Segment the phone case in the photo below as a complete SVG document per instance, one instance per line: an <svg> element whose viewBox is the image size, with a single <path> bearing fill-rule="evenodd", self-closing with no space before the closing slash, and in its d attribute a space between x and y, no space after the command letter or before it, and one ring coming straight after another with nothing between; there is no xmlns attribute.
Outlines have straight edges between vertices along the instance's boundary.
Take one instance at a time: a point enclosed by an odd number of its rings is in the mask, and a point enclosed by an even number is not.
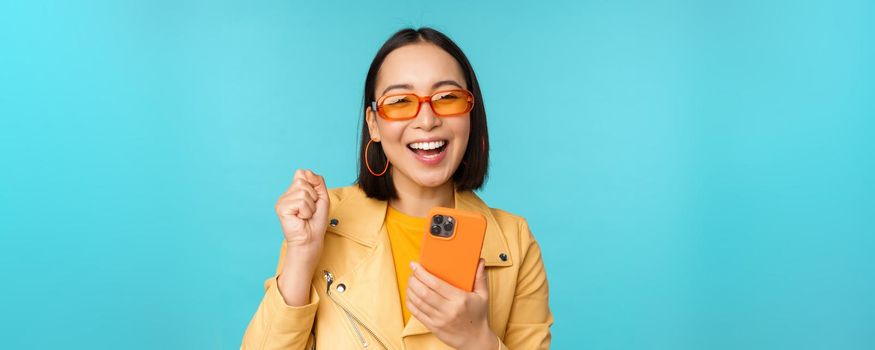
<svg viewBox="0 0 875 350"><path fill-rule="evenodd" d="M434 207L428 214L428 225L426 229L421 251L420 263L427 271L458 288L472 292L478 264L486 230L486 219L482 214L441 207ZM454 231L450 237L445 237L432 234L432 229L435 224L435 215L440 215L444 218L450 217L454 218ZM446 234L445 229L441 234Z"/></svg>

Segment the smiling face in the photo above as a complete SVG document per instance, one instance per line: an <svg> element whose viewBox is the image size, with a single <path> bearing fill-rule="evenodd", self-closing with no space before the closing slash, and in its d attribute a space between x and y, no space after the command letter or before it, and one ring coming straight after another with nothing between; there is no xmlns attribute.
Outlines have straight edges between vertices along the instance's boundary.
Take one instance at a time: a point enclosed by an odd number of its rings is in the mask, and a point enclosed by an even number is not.
<svg viewBox="0 0 875 350"><path fill-rule="evenodd" d="M456 116L437 117L426 101L421 107L415 118L404 120L387 120L379 117L368 107L365 112L371 138L381 142L382 148L392 165L391 170L394 181L413 183L421 187L438 187L450 180L464 156L470 132L470 112ZM433 44L423 42L403 46L391 52L385 59L378 73L374 92L377 100L384 96L407 93L413 93L419 96L430 96L436 92L457 89L468 89L461 67L451 55Z"/></svg>

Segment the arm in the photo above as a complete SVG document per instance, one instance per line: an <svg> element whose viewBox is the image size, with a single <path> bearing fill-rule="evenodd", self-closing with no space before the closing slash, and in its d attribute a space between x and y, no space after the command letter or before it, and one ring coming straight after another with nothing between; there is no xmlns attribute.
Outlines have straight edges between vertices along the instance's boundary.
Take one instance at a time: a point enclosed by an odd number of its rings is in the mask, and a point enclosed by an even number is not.
<svg viewBox="0 0 875 350"><path fill-rule="evenodd" d="M281 251L276 274L265 281L265 294L243 337L241 349L304 349L309 340L319 300L317 292L311 284L312 269L307 273L307 267L302 264L292 264L291 261L300 255L292 250L288 250L284 241Z"/></svg>
<svg viewBox="0 0 875 350"><path fill-rule="evenodd" d="M541 255L541 251L530 230L526 221L522 219L519 230L524 249L515 295L503 341L499 345L499 349L548 349L551 341L550 327L553 323L553 317L549 307L549 298L547 278Z"/></svg>
<svg viewBox="0 0 875 350"><path fill-rule="evenodd" d="M330 198L323 178L308 170L297 170L290 188L279 199L275 207L285 238L282 245L276 274L265 282L265 294L243 337L241 349L303 349L312 339L311 335L319 298L311 282L314 270L321 254L327 223Z"/></svg>

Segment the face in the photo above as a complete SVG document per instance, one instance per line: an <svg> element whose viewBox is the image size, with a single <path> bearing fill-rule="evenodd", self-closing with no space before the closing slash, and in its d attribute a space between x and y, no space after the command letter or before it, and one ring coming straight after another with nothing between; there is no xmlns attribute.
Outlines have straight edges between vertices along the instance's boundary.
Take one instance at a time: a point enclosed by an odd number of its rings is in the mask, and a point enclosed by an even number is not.
<svg viewBox="0 0 875 350"><path fill-rule="evenodd" d="M390 170L395 181L407 180L422 187L437 187L448 182L461 162L467 146L470 129L470 112L461 115L437 117L426 101L415 118L406 120L387 120L378 116L368 107L365 113L372 140L379 141L392 166ZM414 93L422 97L431 95L436 92L454 89L468 89L461 68L455 59L440 48L430 43L419 43L404 46L393 51L386 57L377 75L375 90L376 101L382 96L403 93Z"/></svg>

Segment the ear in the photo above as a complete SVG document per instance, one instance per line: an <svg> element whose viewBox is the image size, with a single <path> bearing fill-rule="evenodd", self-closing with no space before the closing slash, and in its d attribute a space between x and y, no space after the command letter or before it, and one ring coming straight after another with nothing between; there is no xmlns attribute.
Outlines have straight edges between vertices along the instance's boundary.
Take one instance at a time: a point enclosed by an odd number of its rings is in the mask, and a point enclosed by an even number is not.
<svg viewBox="0 0 875 350"><path fill-rule="evenodd" d="M372 110L370 106L367 106L365 112L365 118L368 125L368 129L372 140L379 141L381 140L381 138L377 121L376 113Z"/></svg>

